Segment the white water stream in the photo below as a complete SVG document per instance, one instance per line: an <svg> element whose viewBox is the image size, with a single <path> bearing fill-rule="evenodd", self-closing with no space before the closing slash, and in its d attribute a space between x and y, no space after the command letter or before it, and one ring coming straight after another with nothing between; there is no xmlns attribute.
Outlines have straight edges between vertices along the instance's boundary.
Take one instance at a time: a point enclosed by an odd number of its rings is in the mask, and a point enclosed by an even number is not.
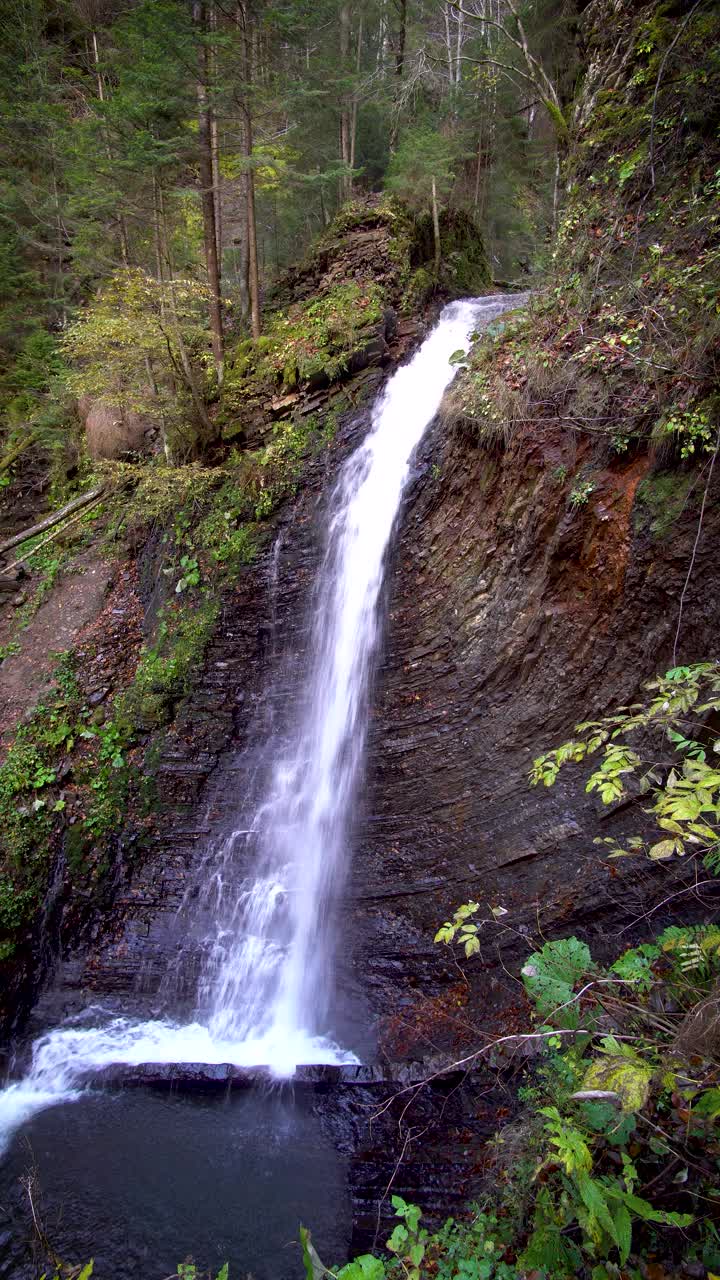
<svg viewBox="0 0 720 1280"><path fill-rule="evenodd" d="M380 624L378 606L387 550L417 444L435 415L454 372L449 356L468 345L472 333L518 302L517 298L498 296L449 304L413 359L394 374L374 405L370 433L344 466L331 503L327 548L319 579L302 718L288 748L276 761L268 790L253 819L252 834L258 852L252 879L218 894L218 914L198 997L199 1020L188 1025L117 1018L94 1026L66 1024L36 1041L28 1076L0 1092L0 1151L17 1127L44 1107L75 1098L84 1080L104 1067L119 1064L204 1062L267 1067L277 1076L290 1076L299 1063L356 1062L354 1055L339 1048L327 1034L326 1015L332 985L333 903L344 880L348 824L364 748L367 695ZM217 879L227 863L219 850Z"/></svg>

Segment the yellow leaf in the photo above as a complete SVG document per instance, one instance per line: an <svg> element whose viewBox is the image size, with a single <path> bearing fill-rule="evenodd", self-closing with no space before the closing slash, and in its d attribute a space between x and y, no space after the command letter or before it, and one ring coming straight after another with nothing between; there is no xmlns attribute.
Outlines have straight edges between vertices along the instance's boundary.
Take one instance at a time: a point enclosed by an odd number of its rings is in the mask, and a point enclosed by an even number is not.
<svg viewBox="0 0 720 1280"><path fill-rule="evenodd" d="M611 1056L597 1059L590 1063L583 1081L583 1088L612 1091L619 1096L623 1111L633 1112L640 1110L647 1100L652 1072L651 1067L639 1061L631 1060L624 1056Z"/></svg>

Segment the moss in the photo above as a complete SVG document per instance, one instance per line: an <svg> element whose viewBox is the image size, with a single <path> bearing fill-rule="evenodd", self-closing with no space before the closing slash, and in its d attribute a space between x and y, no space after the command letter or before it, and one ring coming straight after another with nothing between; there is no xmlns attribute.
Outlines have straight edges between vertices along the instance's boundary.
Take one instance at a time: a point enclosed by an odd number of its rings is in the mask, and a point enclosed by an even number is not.
<svg viewBox="0 0 720 1280"><path fill-rule="evenodd" d="M381 288L371 280L353 281L337 285L308 302L296 304L271 316L266 335L254 343L244 339L234 353L229 353L221 407L221 415L227 420L242 411L253 396L266 397L275 387L291 390L320 376L332 383L346 374L352 356L366 341L383 319L384 297Z"/></svg>
<svg viewBox="0 0 720 1280"><path fill-rule="evenodd" d="M454 297L472 296L485 293L492 283L492 275L480 227L465 210L447 209L440 214L441 268L439 285L444 292ZM412 267L423 268L429 275L434 256L434 238L432 218L428 212L418 217L415 227L415 238L411 253Z"/></svg>
<svg viewBox="0 0 720 1280"><path fill-rule="evenodd" d="M646 476L637 488L634 516L634 525L637 532L647 529L651 536L660 539L667 537L675 523L680 517L690 501L694 477L692 472L670 471L655 471Z"/></svg>
<svg viewBox="0 0 720 1280"><path fill-rule="evenodd" d="M411 313L425 306L433 294L435 287L435 282L431 273L426 267L418 267L410 275L401 303L401 310L406 313Z"/></svg>

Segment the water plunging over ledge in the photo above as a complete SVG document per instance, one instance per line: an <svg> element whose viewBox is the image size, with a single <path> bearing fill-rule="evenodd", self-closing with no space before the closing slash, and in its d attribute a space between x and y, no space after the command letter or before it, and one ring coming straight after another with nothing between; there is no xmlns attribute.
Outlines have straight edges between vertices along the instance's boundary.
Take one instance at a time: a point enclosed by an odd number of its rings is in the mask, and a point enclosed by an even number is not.
<svg viewBox="0 0 720 1280"><path fill-rule="evenodd" d="M203 910L212 909L213 925L198 993L197 1020L185 1025L164 1021L102 1020L88 1011L82 1022L57 1028L35 1042L29 1074L0 1093L0 1148L27 1118L50 1105L78 1098L81 1084L103 1067L118 1064L207 1062L266 1067L277 1077L289 1077L300 1063L352 1063L358 1058L335 1043L327 1019L333 975L333 904L342 888L346 869L348 829L365 743L367 697L379 635L378 605L387 551L410 470L414 450L435 415L454 372L449 356L468 345L472 332L524 299L495 296L449 304L411 361L394 373L377 399L368 436L345 463L330 502L326 550L314 594L314 621L300 714L286 748L279 751L266 792L254 814L250 834L255 855L251 877L234 884L229 849L219 846L204 895Z"/></svg>

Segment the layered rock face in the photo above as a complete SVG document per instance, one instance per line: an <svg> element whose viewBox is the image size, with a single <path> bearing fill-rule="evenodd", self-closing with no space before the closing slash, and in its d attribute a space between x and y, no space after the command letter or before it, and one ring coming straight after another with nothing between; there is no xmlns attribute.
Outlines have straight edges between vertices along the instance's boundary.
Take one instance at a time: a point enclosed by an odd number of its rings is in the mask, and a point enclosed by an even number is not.
<svg viewBox="0 0 720 1280"><path fill-rule="evenodd" d="M592 838L638 826L639 811L606 812L584 792L584 773L567 773L551 791L529 789L531 758L570 732L574 723L635 699L641 681L671 662L682 590L697 530L700 493L691 494L675 520L658 526L657 503L664 481L647 456L605 467L586 506L573 510L559 496L555 476L569 445L559 429L518 436L506 452L490 452L437 421L421 451L386 582L386 633L371 711L366 783L360 802L350 883L339 911L351 961L342 978L344 997L384 1030L395 1019L385 1052L426 1054L436 1031L444 1037L459 1029L431 1001L454 989L457 975L431 939L441 919L468 896L482 901L488 922L473 984L475 1002L506 1005L510 988L497 949L511 962L527 953L539 931L616 935L667 892L667 870L607 861ZM185 896L210 870L207 861L218 841L249 818L262 778L270 732L287 723L308 640L312 585L323 549L326 497L341 461L367 430L368 409L348 415L331 449L311 464L306 483L280 519L276 543L225 600L223 617L197 686L164 744L156 769L158 822L138 872L120 876L112 913L90 946L68 956L50 993L40 1002L35 1021L46 1024L91 998L110 996L137 1010L192 1003L198 973L187 933L192 907L177 916ZM716 625L718 490L713 489L684 602L681 631L684 660L712 653ZM365 394L372 395L383 376L369 374ZM508 912L495 921L492 905Z"/></svg>
<svg viewBox="0 0 720 1280"><path fill-rule="evenodd" d="M485 1003L498 982L507 985L497 947L523 956L539 932L617 935L668 893L668 869L608 861L592 839L643 828L640 805L609 812L584 793L586 770L567 771L551 791L530 789L528 776L533 757L572 734L574 724L636 700L641 682L671 665L681 598L696 535L701 494L697 493L670 524L657 531L657 499L664 485L647 456L603 469L586 507L569 509L553 476L570 446L558 428L518 438L505 453L490 453L438 424L425 449L424 464L404 515L390 583L387 638L372 717L367 800L356 863L362 937L372 940L361 962L382 986L394 979L438 993L437 959L431 935L454 907L471 897L484 904L483 976L477 994ZM683 603L680 650L684 660L699 660L714 652L717 630L718 567L714 549L720 529L717 482L709 496L701 540ZM508 912L496 920L488 909L494 905Z"/></svg>

